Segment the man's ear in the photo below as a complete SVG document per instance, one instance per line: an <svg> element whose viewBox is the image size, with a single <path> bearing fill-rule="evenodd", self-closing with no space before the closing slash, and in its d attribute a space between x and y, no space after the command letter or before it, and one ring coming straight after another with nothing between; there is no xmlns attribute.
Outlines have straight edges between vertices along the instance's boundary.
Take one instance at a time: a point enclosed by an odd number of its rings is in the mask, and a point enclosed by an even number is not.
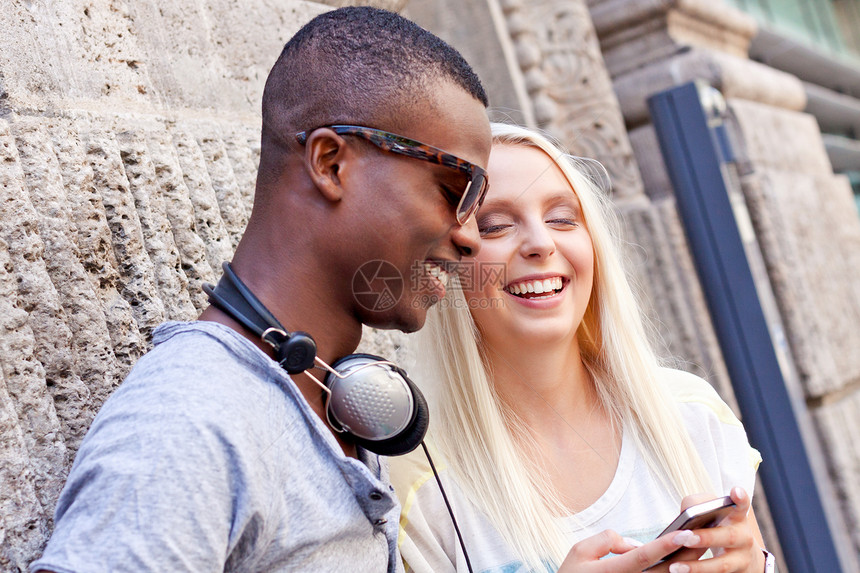
<svg viewBox="0 0 860 573"><path fill-rule="evenodd" d="M342 184L342 179L344 164L349 154L349 149L344 139L333 131L327 128L320 128L315 130L309 135L305 145L305 165L311 179L321 194L330 201L340 201L345 193Z"/></svg>

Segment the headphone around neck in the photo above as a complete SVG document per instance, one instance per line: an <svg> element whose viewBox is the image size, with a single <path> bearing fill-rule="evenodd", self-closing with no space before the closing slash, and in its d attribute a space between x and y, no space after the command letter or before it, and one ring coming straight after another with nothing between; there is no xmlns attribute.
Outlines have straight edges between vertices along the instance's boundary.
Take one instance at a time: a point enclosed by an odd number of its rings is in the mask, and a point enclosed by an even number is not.
<svg viewBox="0 0 860 573"><path fill-rule="evenodd" d="M352 354L339 359L330 366L316 356L316 343L307 332L288 332L263 304L235 274L229 263L223 262L224 273L217 286L202 285L211 303L260 337L274 348L278 364L290 374L304 373L326 392L326 419L331 428L356 444L376 454L392 456L409 453L421 445L431 467L448 511L470 572L473 568L451 506L428 450L423 440L429 426L429 411L425 398L403 369L379 356L368 354ZM324 381L320 382L309 370L314 367L326 370Z"/></svg>
<svg viewBox="0 0 860 573"><path fill-rule="evenodd" d="M228 262L222 264L224 273L216 287L206 283L203 288L209 297L210 303L243 325L274 348L277 363L291 375L305 373L326 392L326 418L331 428L354 443L374 453L382 455L403 455L420 446L428 428L429 414L425 398L403 369L381 357L369 354L352 354L339 359L330 366L316 356L316 344L310 334L301 331L289 332L235 274ZM325 370L326 374L322 383L309 370L315 367Z"/></svg>

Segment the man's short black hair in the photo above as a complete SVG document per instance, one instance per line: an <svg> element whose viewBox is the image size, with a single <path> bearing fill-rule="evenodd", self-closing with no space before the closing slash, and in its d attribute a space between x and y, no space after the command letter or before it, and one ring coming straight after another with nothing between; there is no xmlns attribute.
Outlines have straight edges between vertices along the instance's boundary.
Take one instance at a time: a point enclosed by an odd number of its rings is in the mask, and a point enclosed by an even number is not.
<svg viewBox="0 0 860 573"><path fill-rule="evenodd" d="M283 144L294 133L328 124L349 123L380 127L396 125L398 116L409 112L413 104L427 101L427 91L444 79L453 82L487 106L487 97L478 77L458 51L425 29L393 12L369 7L345 7L321 14L310 21L287 43L269 75L263 97L263 138Z"/></svg>

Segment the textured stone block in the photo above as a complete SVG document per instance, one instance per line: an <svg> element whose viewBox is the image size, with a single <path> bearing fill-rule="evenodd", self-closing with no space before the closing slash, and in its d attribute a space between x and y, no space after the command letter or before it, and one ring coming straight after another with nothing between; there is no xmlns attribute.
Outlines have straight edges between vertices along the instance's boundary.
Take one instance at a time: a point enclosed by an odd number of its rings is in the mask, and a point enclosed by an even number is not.
<svg viewBox="0 0 860 573"><path fill-rule="evenodd" d="M814 241L806 245L801 227L810 226L796 219L807 219L811 225L823 230L821 223L809 217L809 210L791 210L807 203L812 197L797 196L814 192L810 178L798 174L759 170L756 174L742 178L742 187L774 293L784 322L787 338L807 396L819 396L839 387L842 376L838 369L835 357L828 343L831 326L821 314L814 285L817 281L812 274L817 262L808 260L810 249L817 250L812 256L828 258Z"/></svg>
<svg viewBox="0 0 860 573"><path fill-rule="evenodd" d="M64 400L58 402L57 407L61 418L73 418L81 427L81 432L73 436L67 436L67 446L74 452L101 403L120 380L103 309L81 260L79 249L75 241L77 232L70 216L70 211L59 163L54 152L48 127L42 120L18 118L13 125L30 199L39 221L39 233L45 245L44 259L48 273L58 294L71 334L70 344L78 374L87 390L79 389L79 402ZM73 408L68 414L64 412L67 408Z"/></svg>
<svg viewBox="0 0 860 573"><path fill-rule="evenodd" d="M644 0L609 0L591 3L591 11L609 72L614 76L619 76L641 67L682 52L693 46L732 55L741 58L746 58L750 42L756 31L755 22L751 17L727 5L699 0L683 0L655 2Z"/></svg>
<svg viewBox="0 0 860 573"><path fill-rule="evenodd" d="M606 36L628 28L647 19L660 15L668 18L674 12L679 12L715 27L731 31L749 40L755 35L757 28L754 20L746 14L721 2L709 2L705 0L660 0L656 1L640 0L589 0L589 7L595 28L601 36Z"/></svg>
<svg viewBox="0 0 860 573"><path fill-rule="evenodd" d="M172 133L180 170L194 210L196 231L205 245L207 258L214 274L220 276L222 262L231 260L233 251L229 235L220 211L216 194L209 176L204 157L193 135L193 126L177 126Z"/></svg>
<svg viewBox="0 0 860 573"><path fill-rule="evenodd" d="M703 289L696 270L689 245L675 200L655 201L655 207L665 230L665 235L678 276L678 297L683 299L678 304L689 317L692 329L688 334L680 356L689 361L694 358L695 370L691 370L709 381L717 390L720 395L734 410L739 416L739 411L729 375L725 365L722 353L707 306ZM675 328L677 324L671 324L668 328Z"/></svg>
<svg viewBox="0 0 860 573"><path fill-rule="evenodd" d="M122 288L120 292L130 305L139 329L147 342L151 340L152 330L165 319L165 309L157 291L154 266L146 251L143 232L122 162L120 151L115 138L107 126L93 125L94 129L87 134L87 156L93 170L95 187L99 190L112 236L113 249L116 256Z"/></svg>
<svg viewBox="0 0 860 573"><path fill-rule="evenodd" d="M653 200L658 200L674 195L672 183L667 172L655 130L651 124L646 124L631 130L628 133L635 158L641 172L645 193Z"/></svg>
<svg viewBox="0 0 860 573"><path fill-rule="evenodd" d="M833 170L826 152L819 127L813 116L795 111L779 108L753 101L733 98L728 100L730 112L728 126L736 142L735 148L741 173L759 167L826 176L832 176Z"/></svg>
<svg viewBox="0 0 860 573"><path fill-rule="evenodd" d="M50 279L43 256L44 245L39 234L39 218L30 201L14 140L5 121L0 121L0 161L3 183L0 187L0 236L8 246L8 257L5 269L8 285L17 287L17 291L9 289L0 297L8 304L26 311L26 315L10 311L6 328L16 334L26 323L32 332L33 347L28 346L32 339L21 335L0 336L1 343L16 345L8 350L6 359L12 361L32 355L44 368L44 373L28 368L29 374L19 379L10 372L6 372L7 386L19 403L19 417L29 418L28 408L36 409L32 421L40 426L29 429L36 444L46 442L45 451L34 458L47 458L46 466L54 465L54 470L46 467L37 472L47 487L39 489L43 505L57 493L62 481L54 472L65 465L65 435L74 443L80 440L88 427L90 416L87 405L89 393L77 373L71 342L72 337L56 290ZM51 398L44 394L46 386L54 400L63 404L62 409L55 411ZM62 433L52 426L54 416L59 416ZM20 380L20 386L12 385ZM20 402L26 396L26 404Z"/></svg>
<svg viewBox="0 0 860 573"><path fill-rule="evenodd" d="M860 432L857 422L860 417L860 391L855 387L852 392L836 402L823 405L812 413L821 438L832 480L835 486L838 504L843 511L848 533L854 543L854 551L860 554L860 516L856 510L860 505Z"/></svg>
<svg viewBox="0 0 860 573"><path fill-rule="evenodd" d="M196 54L197 65L209 67L215 59L221 68L216 87L231 96L226 102L226 108L232 110L247 109L254 120L258 118L265 80L272 65L281 52L285 43L309 20L332 8L321 3L301 0L207 0L200 5L202 19L207 23L205 34L210 44ZM172 0L159 0L159 6L163 9L166 5L184 4L187 8L194 5L189 2L177 3ZM176 38L178 45L185 47L185 30L177 31ZM203 107L211 106L211 93L204 93ZM187 18L183 21L189 26L199 27L197 21L192 18ZM389 5L398 0L378 0Z"/></svg>
<svg viewBox="0 0 860 573"><path fill-rule="evenodd" d="M149 149L175 243L180 255L183 272L187 278L189 295L198 313L207 306L207 298L202 289L202 284L206 282L213 283L220 274L220 268L217 275L208 261L206 254L206 245L197 231L196 217L194 211L170 134L166 131L155 131L148 134Z"/></svg>
<svg viewBox="0 0 860 573"><path fill-rule="evenodd" d="M362 338L356 352L374 354L393 361L398 365L411 363L411 358L406 345L407 334L394 330L378 330L363 326L362 331Z"/></svg>
<svg viewBox="0 0 860 573"><path fill-rule="evenodd" d="M504 13L519 59L520 68L533 103L534 115L538 125L557 138L573 154L597 159L606 166L613 184L615 198L626 199L642 193L642 184L612 89L611 81L605 69L596 36L584 1L558 2L551 0L511 2L504 5Z"/></svg>
<svg viewBox="0 0 860 573"><path fill-rule="evenodd" d="M155 280L165 312L165 318L176 320L192 320L197 314L187 291L188 281L183 271L180 256L173 237L155 172L143 134L127 131L117 134L117 140L129 186L140 222L147 254L152 262Z"/></svg>
<svg viewBox="0 0 860 573"><path fill-rule="evenodd" d="M13 441L17 434L14 427L18 427L28 459L12 458L9 463L26 464L33 476L28 479L26 471L11 484L3 483L1 500L5 503L19 495L26 497L31 479L38 505L44 508L53 508L63 484L64 475L69 459L62 428L52 398L48 392L45 371L36 353L37 342L28 322L28 314L18 306L15 276L6 243L0 241L0 364L9 401L4 404L6 411L13 409L17 419L10 419L5 431ZM15 453L16 443L4 443L4 451L11 447L11 453ZM33 516L29 514L22 517L28 522ZM31 512L40 509L32 504ZM25 452L18 452L18 456L24 456Z"/></svg>
<svg viewBox="0 0 860 573"><path fill-rule="evenodd" d="M246 212L250 215L253 205L256 181L256 177L259 159L253 148L249 143L252 140L256 142L256 146L259 147L260 127L255 125L253 128L245 125L228 126L229 132L226 136L224 143Z"/></svg>
<svg viewBox="0 0 860 573"><path fill-rule="evenodd" d="M673 198L653 203L622 206L619 211L625 226L624 238L628 248L627 254L635 277L633 282L641 292L640 296L645 297L651 323L656 327L656 341L660 354L680 368L696 373L709 381L718 391L725 401L737 410L735 398L713 327L707 312L703 294L689 254L688 247Z"/></svg>
<svg viewBox="0 0 860 573"><path fill-rule="evenodd" d="M857 248L860 243L860 219L852 204L851 194L844 179L833 176L815 119L806 114L777 109L751 102L732 99L728 101L731 112L729 125L736 147L739 169L745 174L744 191L786 329L789 342L808 395L820 396L860 378L860 356L855 350L860 344L860 298L856 279L860 271Z"/></svg>
<svg viewBox="0 0 860 573"><path fill-rule="evenodd" d="M112 243L113 239L101 195L97 189L93 170L88 161L85 143L80 140L80 133L87 133L93 129L88 118L80 117L75 119L55 121L51 129L52 144L57 158L66 195L70 224L76 231L75 240L82 265L89 277L103 311L106 325L116 359L117 381L121 380L145 349L145 341L139 330L130 305L119 293L123 288ZM104 400L115 382L105 380L100 389L95 385L91 385L91 390L98 403Z"/></svg>
<svg viewBox="0 0 860 573"><path fill-rule="evenodd" d="M230 238L231 252L235 250L247 224L249 213L245 207L245 202L239 186L218 127L213 123L198 122L193 127L197 140L219 208L226 230Z"/></svg>
<svg viewBox="0 0 860 573"><path fill-rule="evenodd" d="M464 2L460 0L435 0L410 3L404 10L403 15L436 34L457 49L472 66L480 78L490 102L490 120L512 122L524 125L535 125L531 104L515 54L515 49L502 13L495 0L484 2Z"/></svg>
<svg viewBox="0 0 860 573"><path fill-rule="evenodd" d="M259 0L240 2L233 0L209 0L197 3L156 0L145 2L125 2L114 0L71 0L63 2L12 2L0 13L0 69L4 70L4 89L8 105L37 109L68 106L74 102L85 107L110 103L154 111L164 104L177 107L229 109L254 116L259 115L260 96L268 70L286 42L308 19L331 8L318 3L299 0Z"/></svg>
<svg viewBox="0 0 860 573"><path fill-rule="evenodd" d="M18 416L1 371L0 373L0 485L0 549L0 568L4 571L26 571L30 558L38 552L47 533L48 523L45 512L36 495L30 457L26 445L24 432L20 426Z"/></svg>
<svg viewBox="0 0 860 573"><path fill-rule="evenodd" d="M647 98L653 94L695 80L703 80L719 90L727 97L762 103L769 106L793 110L802 110L806 103L806 96L801 82L795 77L758 63L731 55L703 48L693 48L670 58L656 61L646 66L615 77L614 86L627 126L635 126L648 121L650 116L647 106Z"/></svg>

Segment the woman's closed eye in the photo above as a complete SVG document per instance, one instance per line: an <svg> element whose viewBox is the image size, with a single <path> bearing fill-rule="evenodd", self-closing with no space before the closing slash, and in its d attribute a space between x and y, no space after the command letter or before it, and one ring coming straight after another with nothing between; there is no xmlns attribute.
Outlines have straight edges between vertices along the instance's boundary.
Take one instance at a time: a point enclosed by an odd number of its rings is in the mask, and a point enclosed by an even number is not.
<svg viewBox="0 0 860 573"><path fill-rule="evenodd" d="M486 237L500 234L513 225L510 224L498 224L485 227L479 228L479 233L481 237Z"/></svg>
<svg viewBox="0 0 860 573"><path fill-rule="evenodd" d="M499 214L492 214L477 218L479 233L481 237L498 235L502 233L513 226L514 222L512 218L508 216L503 216Z"/></svg>
<svg viewBox="0 0 860 573"><path fill-rule="evenodd" d="M500 234L514 226L514 219L510 214L497 212L495 213L481 213L478 217L478 232L483 237L492 236Z"/></svg>
<svg viewBox="0 0 860 573"><path fill-rule="evenodd" d="M555 227L564 228L568 228L575 227L579 226L579 222L575 218L557 217L556 218L548 219L546 223Z"/></svg>
<svg viewBox="0 0 860 573"><path fill-rule="evenodd" d="M577 204L572 204L571 199L567 197L563 196L561 202L548 209L544 214L544 220L546 224L558 229L565 229L574 228L580 226L582 220L580 211Z"/></svg>

